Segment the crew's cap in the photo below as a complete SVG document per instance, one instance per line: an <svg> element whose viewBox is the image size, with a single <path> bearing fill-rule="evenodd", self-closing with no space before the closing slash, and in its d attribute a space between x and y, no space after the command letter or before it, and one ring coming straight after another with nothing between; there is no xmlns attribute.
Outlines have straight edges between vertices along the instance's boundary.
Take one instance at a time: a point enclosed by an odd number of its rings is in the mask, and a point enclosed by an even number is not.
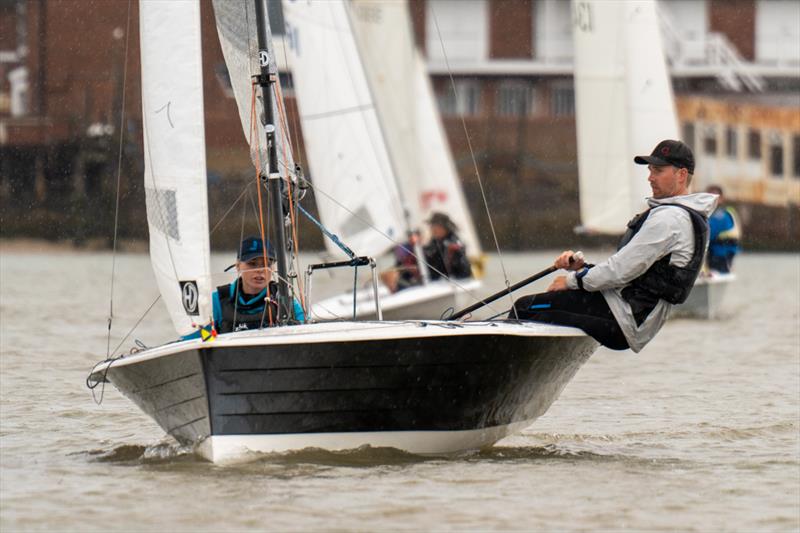
<svg viewBox="0 0 800 533"><path fill-rule="evenodd" d="M244 239L241 244L237 257L237 261L246 262L257 257L263 257L265 248L263 240L259 237L250 236ZM270 261L274 261L276 257L274 250L268 240L266 243L266 255Z"/></svg>
<svg viewBox="0 0 800 533"><path fill-rule="evenodd" d="M680 168L686 168L690 174L694 173L695 162L692 150L683 142L676 140L663 140L655 147L650 156L635 156L634 162L641 165L651 164L657 166L666 166L671 165Z"/></svg>

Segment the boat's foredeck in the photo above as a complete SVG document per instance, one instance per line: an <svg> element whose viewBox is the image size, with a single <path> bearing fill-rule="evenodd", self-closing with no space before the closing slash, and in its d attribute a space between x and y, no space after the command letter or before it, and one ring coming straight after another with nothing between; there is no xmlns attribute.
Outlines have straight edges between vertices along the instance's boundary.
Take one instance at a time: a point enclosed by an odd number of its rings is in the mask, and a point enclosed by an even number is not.
<svg viewBox="0 0 800 533"><path fill-rule="evenodd" d="M522 322L503 320L484 322L462 322L431 320L410 320L406 321L349 321L306 324L220 334L210 344L199 339L175 342L152 348L113 361L114 366L124 365L193 349L222 347L311 343L355 342L362 341L476 335L489 335L533 337L577 337L587 335L579 329L532 322ZM96 366L93 374L102 374L109 362Z"/></svg>

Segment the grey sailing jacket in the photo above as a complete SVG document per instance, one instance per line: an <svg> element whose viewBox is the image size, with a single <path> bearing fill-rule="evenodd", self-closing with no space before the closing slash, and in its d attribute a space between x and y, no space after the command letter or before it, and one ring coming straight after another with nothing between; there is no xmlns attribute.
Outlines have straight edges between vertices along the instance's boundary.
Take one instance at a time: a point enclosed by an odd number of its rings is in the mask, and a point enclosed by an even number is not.
<svg viewBox="0 0 800 533"><path fill-rule="evenodd" d="M694 252L694 233L690 215L681 208L660 205L673 203L684 205L708 217L713 211L717 202L717 195L706 193L698 193L659 199L648 198L648 203L652 210L646 221L629 243L605 261L590 269L582 280L584 289L591 292L601 291L633 352L640 352L662 327L667 318L672 305L661 299L641 325L637 326L629 304L621 297L621 292L632 280L645 273L652 264L670 253L670 264L681 267L687 266ZM578 289L575 271L567 274L567 286L572 289Z"/></svg>

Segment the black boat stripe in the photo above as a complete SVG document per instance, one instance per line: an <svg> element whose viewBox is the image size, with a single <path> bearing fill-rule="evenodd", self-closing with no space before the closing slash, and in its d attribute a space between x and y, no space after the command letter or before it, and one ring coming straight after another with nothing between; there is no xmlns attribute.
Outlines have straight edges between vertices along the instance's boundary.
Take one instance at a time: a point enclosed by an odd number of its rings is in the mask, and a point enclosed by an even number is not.
<svg viewBox="0 0 800 533"><path fill-rule="evenodd" d="M186 379L193 377L199 374L199 371L191 374L170 380L148 387L131 391L131 394L137 394L142 392L151 390L180 381Z"/></svg>
<svg viewBox="0 0 800 533"><path fill-rule="evenodd" d="M222 418L233 417L271 416L280 415L286 416L289 415L327 414L354 413L387 412L407 411L410 409L386 408L373 408L369 409L338 409L328 410L306 411L283 411L271 412L249 413L238 413L222 414L214 415Z"/></svg>
<svg viewBox="0 0 800 533"><path fill-rule="evenodd" d="M200 399L204 398L206 394L202 394L195 397L180 401L179 402L164 406L155 410L156 413L175 407L179 405L183 404Z"/></svg>
<svg viewBox="0 0 800 533"><path fill-rule="evenodd" d="M167 430L167 434L171 434L175 431L200 421L208 417L204 416L203 416L185 423L174 427Z"/></svg>
<svg viewBox="0 0 800 533"><path fill-rule="evenodd" d="M288 371L311 370L365 369L382 368L392 368L405 369L413 367L436 367L447 366L470 365L494 365L497 361L454 361L445 363L416 363L394 364L358 365L332 365L320 366L286 367L245 368L231 369L218 369L218 373L232 373L262 371Z"/></svg>
<svg viewBox="0 0 800 533"><path fill-rule="evenodd" d="M346 392L366 392L389 391L414 390L428 390L432 388L426 384L421 386L405 387L377 387L357 388L335 389L312 389L290 390L275 390L263 391L241 392L220 392L215 395L219 396L236 396L253 395L276 394L296 393L300 394L313 393ZM435 386L436 389L451 387L457 387L460 385L454 384L443 384Z"/></svg>

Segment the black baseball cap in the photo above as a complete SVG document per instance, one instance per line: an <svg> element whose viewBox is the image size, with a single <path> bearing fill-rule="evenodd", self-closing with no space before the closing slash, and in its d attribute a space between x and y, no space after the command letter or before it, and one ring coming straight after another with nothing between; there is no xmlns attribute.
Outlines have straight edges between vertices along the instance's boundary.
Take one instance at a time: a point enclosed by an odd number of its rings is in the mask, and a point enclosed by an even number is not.
<svg viewBox="0 0 800 533"><path fill-rule="evenodd" d="M246 262L257 257L264 257L265 242L259 237L251 236L244 239L241 243L237 256L237 262ZM266 254L269 262L275 261L276 257L274 250L269 241L266 241ZM234 263L225 269L226 272L236 266Z"/></svg>
<svg viewBox="0 0 800 533"><path fill-rule="evenodd" d="M251 236L244 239L241 243L237 258L238 261L245 262L257 257L263 257L265 246L266 248L266 255L270 261L274 261L276 257L273 248L269 242L270 241L264 241L259 237L255 237Z"/></svg>
<svg viewBox="0 0 800 533"><path fill-rule="evenodd" d="M692 150L683 142L676 140L663 140L655 147L650 156L636 156L633 161L637 164L644 165L651 164L657 166L666 166L671 165L680 168L686 168L690 174L694 173L695 162Z"/></svg>

